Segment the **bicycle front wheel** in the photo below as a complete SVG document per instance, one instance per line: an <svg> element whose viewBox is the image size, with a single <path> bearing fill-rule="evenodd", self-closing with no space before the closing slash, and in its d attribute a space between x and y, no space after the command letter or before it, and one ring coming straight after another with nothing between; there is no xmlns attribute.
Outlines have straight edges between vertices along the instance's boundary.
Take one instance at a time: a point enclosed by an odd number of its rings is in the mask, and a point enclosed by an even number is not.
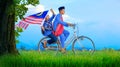
<svg viewBox="0 0 120 67"><path fill-rule="evenodd" d="M95 45L92 39L86 36L80 36L76 38L73 42L72 46L72 50L74 54L86 54L84 55L89 54L93 54L95 50Z"/></svg>

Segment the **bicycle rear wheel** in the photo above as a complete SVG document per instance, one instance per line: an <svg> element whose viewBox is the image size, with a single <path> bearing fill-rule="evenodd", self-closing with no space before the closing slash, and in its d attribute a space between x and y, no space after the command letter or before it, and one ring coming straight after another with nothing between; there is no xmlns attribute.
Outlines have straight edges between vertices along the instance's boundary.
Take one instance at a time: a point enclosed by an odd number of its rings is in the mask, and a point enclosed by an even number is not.
<svg viewBox="0 0 120 67"><path fill-rule="evenodd" d="M93 54L95 50L95 45L91 38L90 38L86 36L80 36L74 40L72 46L72 50L74 54L86 54L84 55L89 54Z"/></svg>
<svg viewBox="0 0 120 67"><path fill-rule="evenodd" d="M48 44L47 43L47 48L44 48L42 43L46 40L47 40L51 39L49 37L45 37L41 39L38 44L38 51L40 52L44 52L42 51L47 52L51 54L57 54L59 50L59 46L60 47L58 43Z"/></svg>

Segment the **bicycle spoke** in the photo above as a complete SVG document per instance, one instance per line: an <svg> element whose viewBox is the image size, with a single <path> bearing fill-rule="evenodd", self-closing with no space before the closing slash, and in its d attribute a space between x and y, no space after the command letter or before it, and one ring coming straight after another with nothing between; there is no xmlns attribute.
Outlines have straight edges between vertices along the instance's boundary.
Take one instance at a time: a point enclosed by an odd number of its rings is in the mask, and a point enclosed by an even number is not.
<svg viewBox="0 0 120 67"><path fill-rule="evenodd" d="M90 54L94 52L95 48L93 41L89 38L84 36L81 36L77 38L73 43L72 48L74 53L77 54Z"/></svg>

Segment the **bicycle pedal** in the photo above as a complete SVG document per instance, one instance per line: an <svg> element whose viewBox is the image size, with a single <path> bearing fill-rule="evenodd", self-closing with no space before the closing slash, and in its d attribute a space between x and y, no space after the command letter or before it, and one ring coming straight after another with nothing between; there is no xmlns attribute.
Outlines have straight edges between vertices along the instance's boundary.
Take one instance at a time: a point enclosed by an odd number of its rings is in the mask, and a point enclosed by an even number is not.
<svg viewBox="0 0 120 67"><path fill-rule="evenodd" d="M50 49L47 47L48 48L43 48L46 50Z"/></svg>

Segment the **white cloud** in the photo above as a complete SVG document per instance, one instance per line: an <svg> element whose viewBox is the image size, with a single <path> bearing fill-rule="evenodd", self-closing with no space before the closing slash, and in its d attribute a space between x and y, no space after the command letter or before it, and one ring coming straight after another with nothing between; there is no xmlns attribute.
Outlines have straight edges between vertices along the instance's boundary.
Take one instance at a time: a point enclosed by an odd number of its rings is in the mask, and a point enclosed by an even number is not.
<svg viewBox="0 0 120 67"><path fill-rule="evenodd" d="M82 22L84 21L79 18L75 18L70 16L66 14L64 16L63 14L64 21L67 21L73 23L84 23Z"/></svg>
<svg viewBox="0 0 120 67"><path fill-rule="evenodd" d="M66 15L63 15L64 20L69 20L71 17L69 15L65 14Z"/></svg>
<svg viewBox="0 0 120 67"><path fill-rule="evenodd" d="M36 8L36 12L40 12L45 10L44 6L42 5L37 5Z"/></svg>
<svg viewBox="0 0 120 67"><path fill-rule="evenodd" d="M28 9L33 8L34 8L34 6L30 4L31 5L27 5L24 7L30 8Z"/></svg>
<svg viewBox="0 0 120 67"><path fill-rule="evenodd" d="M30 4L31 5L26 5L26 6L28 9L27 13L28 15L31 14L29 15L33 14L44 11L45 9L44 5L38 4L40 5L34 6Z"/></svg>

